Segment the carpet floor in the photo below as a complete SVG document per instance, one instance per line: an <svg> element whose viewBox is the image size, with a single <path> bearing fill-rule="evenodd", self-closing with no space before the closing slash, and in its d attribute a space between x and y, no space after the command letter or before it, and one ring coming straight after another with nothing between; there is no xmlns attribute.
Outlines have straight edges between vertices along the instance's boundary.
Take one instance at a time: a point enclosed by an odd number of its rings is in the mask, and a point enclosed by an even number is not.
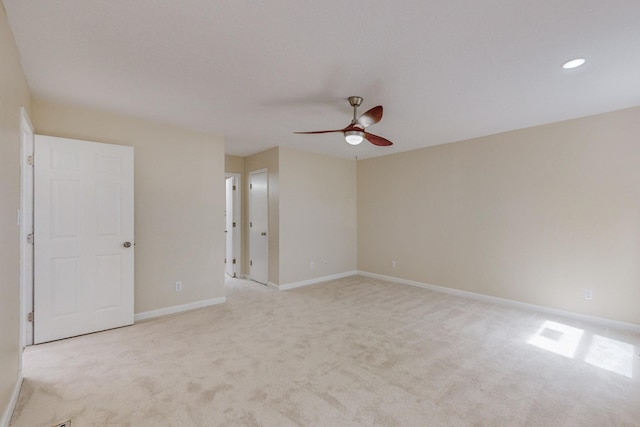
<svg viewBox="0 0 640 427"><path fill-rule="evenodd" d="M358 276L281 292L248 281L234 280L227 282L227 303L137 323L133 326L30 347L24 352L24 383L10 426L15 427L49 427L70 418L72 426L568 426L640 426L640 334L605 327Z"/></svg>

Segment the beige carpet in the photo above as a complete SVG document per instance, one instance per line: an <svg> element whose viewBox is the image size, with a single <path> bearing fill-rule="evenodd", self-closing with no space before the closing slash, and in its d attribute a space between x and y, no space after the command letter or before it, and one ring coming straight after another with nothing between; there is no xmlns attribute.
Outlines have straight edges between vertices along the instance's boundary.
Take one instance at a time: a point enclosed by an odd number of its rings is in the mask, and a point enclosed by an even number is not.
<svg viewBox="0 0 640 427"><path fill-rule="evenodd" d="M47 427L70 418L73 427L90 426L455 426L640 426L640 335L576 322L362 277L353 277L281 293L247 281L235 281L228 289L228 303L144 322L129 327L32 347L26 350L24 364L25 381L11 427Z"/></svg>

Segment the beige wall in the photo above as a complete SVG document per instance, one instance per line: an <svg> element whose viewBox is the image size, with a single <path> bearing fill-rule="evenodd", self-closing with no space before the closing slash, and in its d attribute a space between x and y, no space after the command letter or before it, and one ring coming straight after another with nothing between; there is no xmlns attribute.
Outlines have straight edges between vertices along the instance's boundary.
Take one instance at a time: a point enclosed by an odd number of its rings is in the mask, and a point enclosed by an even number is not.
<svg viewBox="0 0 640 427"><path fill-rule="evenodd" d="M24 106L30 112L30 93L20 63L12 33L8 25L4 9L0 4L0 224L0 420L5 411L18 378L20 350L19 341L19 309L20 305L19 286L19 229L17 225L17 212L20 206L20 107Z"/></svg>
<svg viewBox="0 0 640 427"><path fill-rule="evenodd" d="M268 171L268 207L269 211L268 228L269 243L268 244L269 258L268 267L269 282L275 284L279 284L279 200L279 148L276 147L244 158L244 165L245 175L243 178L243 192L244 230L248 231L244 233L243 250L244 255L242 264L243 270L243 274L249 274L249 219L248 215L249 205L249 176L251 172L266 168Z"/></svg>
<svg viewBox="0 0 640 427"><path fill-rule="evenodd" d="M235 173L244 174L244 158L236 156L229 155L225 155L225 172L230 173Z"/></svg>
<svg viewBox="0 0 640 427"><path fill-rule="evenodd" d="M640 324L640 111L640 107L378 158L358 161L358 263L361 270L627 322ZM582 294L585 289L593 290L593 301L585 301ZM391 260L397 260L397 269L392 269Z"/></svg>
<svg viewBox="0 0 640 427"><path fill-rule="evenodd" d="M356 160L343 159L280 146L280 280L279 284L287 284L357 270L356 181ZM315 262L315 270L310 268L310 262Z"/></svg>
<svg viewBox="0 0 640 427"><path fill-rule="evenodd" d="M38 134L133 146L135 153L135 310L138 313L224 296L224 212L225 208L224 185L224 137L193 132L178 128L109 113L46 102L37 100L33 104L33 122ZM175 292L175 281L183 281L183 291Z"/></svg>

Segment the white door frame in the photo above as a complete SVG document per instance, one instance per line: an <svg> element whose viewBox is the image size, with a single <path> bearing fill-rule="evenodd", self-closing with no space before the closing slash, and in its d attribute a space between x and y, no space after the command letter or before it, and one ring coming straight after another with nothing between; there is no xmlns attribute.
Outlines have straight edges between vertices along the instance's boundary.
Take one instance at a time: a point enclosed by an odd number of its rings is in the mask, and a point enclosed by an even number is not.
<svg viewBox="0 0 640 427"><path fill-rule="evenodd" d="M251 177L256 174L264 173L266 174L267 188L267 207L266 205L267 216L266 220L267 224L267 237L268 235L269 211L269 177L267 167L262 169L254 170L249 173L249 186L251 183ZM267 276L264 284L268 286L269 282L269 249L268 236L267 238L266 258L265 260L267 272ZM249 212L248 219L250 223L253 218L252 194L250 190L248 199L249 205ZM251 243L251 239L252 227L249 227L248 235L249 249L249 259L252 260L253 258L252 252L253 250ZM252 276L251 271L251 262L249 268L249 279L262 283Z"/></svg>
<svg viewBox="0 0 640 427"><path fill-rule="evenodd" d="M241 188L242 188L241 181L241 174L237 173L225 173L225 179L233 177L235 181L236 190L233 194L233 220L236 224L236 227L232 229L233 239L233 256L236 260L236 265L235 269L237 277L241 277L242 267L241 255L242 251L241 242Z"/></svg>
<svg viewBox="0 0 640 427"><path fill-rule="evenodd" d="M20 233L20 335L19 343L21 351L27 346L33 344L33 323L28 320L28 315L33 312L33 260L33 244L28 242L28 236L33 233L33 222L34 192L33 184L34 174L33 164L34 144L34 130L25 108L21 106L21 157L20 161L21 169L21 198L19 215ZM22 363L22 357L20 357L20 368ZM31 156L31 162L28 161Z"/></svg>

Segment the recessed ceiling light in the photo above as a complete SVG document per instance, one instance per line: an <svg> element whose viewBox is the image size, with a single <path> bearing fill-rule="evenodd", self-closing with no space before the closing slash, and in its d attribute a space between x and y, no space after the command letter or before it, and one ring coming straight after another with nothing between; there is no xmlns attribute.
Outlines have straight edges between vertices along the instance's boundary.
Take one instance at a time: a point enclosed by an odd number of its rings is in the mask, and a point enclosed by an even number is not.
<svg viewBox="0 0 640 427"><path fill-rule="evenodd" d="M571 69L576 68L582 65L586 62L586 60L582 58L578 58L566 62L563 64L563 68L566 69Z"/></svg>

